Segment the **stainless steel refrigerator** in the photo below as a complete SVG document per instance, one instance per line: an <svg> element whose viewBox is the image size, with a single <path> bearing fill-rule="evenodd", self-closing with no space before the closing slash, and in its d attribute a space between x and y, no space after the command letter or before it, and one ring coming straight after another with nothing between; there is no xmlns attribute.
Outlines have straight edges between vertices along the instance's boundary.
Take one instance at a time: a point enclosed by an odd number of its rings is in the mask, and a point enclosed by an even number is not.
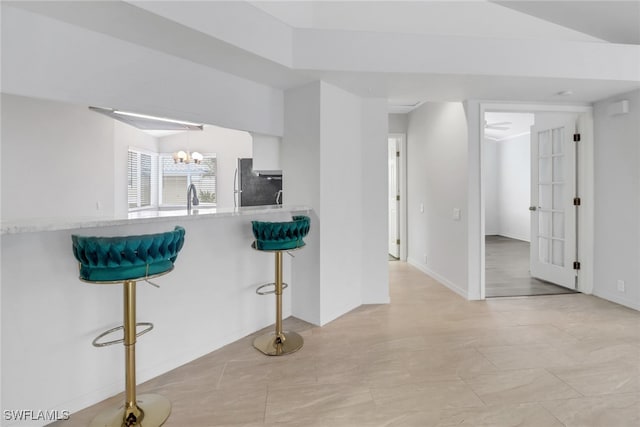
<svg viewBox="0 0 640 427"><path fill-rule="evenodd" d="M252 167L253 163L253 158L239 158L234 181L234 202L235 206L254 206L282 204L282 174L276 171L272 171L265 173L254 171Z"/></svg>

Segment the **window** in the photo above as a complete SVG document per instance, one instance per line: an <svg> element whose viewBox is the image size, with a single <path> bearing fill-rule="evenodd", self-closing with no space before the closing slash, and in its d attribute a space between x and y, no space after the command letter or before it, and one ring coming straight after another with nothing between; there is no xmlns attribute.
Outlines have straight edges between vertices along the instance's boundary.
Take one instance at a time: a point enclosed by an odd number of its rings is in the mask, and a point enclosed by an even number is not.
<svg viewBox="0 0 640 427"><path fill-rule="evenodd" d="M135 150L128 150L127 178L128 188L128 205L130 209L135 208L151 206L152 200L152 155Z"/></svg>
<svg viewBox="0 0 640 427"><path fill-rule="evenodd" d="M160 154L160 203L163 205L186 205L186 190L189 185L193 183L197 191L197 195L201 205L216 205L216 173L217 167L215 154L205 154L203 159L200 164L190 163L175 163L171 154Z"/></svg>
<svg viewBox="0 0 640 427"><path fill-rule="evenodd" d="M136 149L130 148L128 152L127 180L128 184L128 205L130 209L167 205L185 206L187 204L186 195L188 186L192 183L196 186L197 195L201 205L215 205L217 200L216 193L216 178L217 166L215 154L205 154L200 164L190 163L175 163L171 154L164 153L160 154L145 152Z"/></svg>

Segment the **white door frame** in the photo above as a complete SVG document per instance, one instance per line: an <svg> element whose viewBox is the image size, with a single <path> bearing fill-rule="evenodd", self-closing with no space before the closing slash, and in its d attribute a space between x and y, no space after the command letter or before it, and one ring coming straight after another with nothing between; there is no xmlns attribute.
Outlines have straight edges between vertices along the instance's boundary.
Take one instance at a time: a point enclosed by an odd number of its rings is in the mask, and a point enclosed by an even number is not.
<svg viewBox="0 0 640 427"><path fill-rule="evenodd" d="M388 138L396 138L398 142L398 147L400 154L398 162L398 177L399 183L400 201L398 207L398 211L400 247L400 261L406 262L407 258L407 173L407 162L406 149L407 145L405 133L389 133Z"/></svg>
<svg viewBox="0 0 640 427"><path fill-rule="evenodd" d="M484 166L483 158L485 149L484 144L484 116L486 112L569 112L578 113L577 125L581 133L577 160L578 174L577 189L582 202L578 213L578 256L581 266L578 276L578 291L589 294L593 291L593 246L594 224L594 188L593 175L594 167L593 148L593 110L591 106L577 105L556 105L501 103L478 101L467 101L466 106L469 137L468 160L469 164L468 187L469 194L468 237L468 300L485 300L485 229Z"/></svg>
<svg viewBox="0 0 640 427"><path fill-rule="evenodd" d="M400 259L400 242L399 197L400 193L399 188L399 145L397 137L389 137L388 140L388 227L388 247L389 255L397 259Z"/></svg>

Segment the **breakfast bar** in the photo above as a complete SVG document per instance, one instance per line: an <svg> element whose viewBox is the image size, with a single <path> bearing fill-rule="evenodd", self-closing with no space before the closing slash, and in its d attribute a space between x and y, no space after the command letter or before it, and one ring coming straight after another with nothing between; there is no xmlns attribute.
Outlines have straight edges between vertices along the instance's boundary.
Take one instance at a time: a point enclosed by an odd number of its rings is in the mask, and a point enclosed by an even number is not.
<svg viewBox="0 0 640 427"><path fill-rule="evenodd" d="M137 211L121 217L37 219L2 221L2 324L12 326L2 328L2 364L12 369L3 370L3 384L13 392L3 395L3 406L10 408L39 408L73 412L121 392L123 387L122 349L116 346L97 349L91 345L92 339L103 330L117 326L122 320L122 288L113 286L91 285L78 280L78 264L72 253L71 234L90 236L121 236L157 233L179 226L185 229L184 245L172 273L153 280L160 287L148 286L142 278L138 283L138 314L140 318L152 319L155 326L153 333L146 335L138 353L138 381L143 382L184 364L272 324L276 309L255 294L255 288L273 275L273 260L252 249L252 221L288 221L295 215L308 215L312 210L305 206L281 205L222 209L185 209ZM283 317L291 316L291 295L286 293L283 302ZM284 257L283 279L291 281L291 261ZM300 258L314 253L301 251Z"/></svg>

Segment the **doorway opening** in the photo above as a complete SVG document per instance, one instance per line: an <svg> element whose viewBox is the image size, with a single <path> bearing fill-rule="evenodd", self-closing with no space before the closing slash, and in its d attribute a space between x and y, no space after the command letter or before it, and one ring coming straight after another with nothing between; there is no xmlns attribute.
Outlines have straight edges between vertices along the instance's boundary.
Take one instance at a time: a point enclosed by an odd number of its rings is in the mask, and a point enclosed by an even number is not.
<svg viewBox="0 0 640 427"><path fill-rule="evenodd" d="M406 228L406 159L405 155L406 145L404 134L390 134L388 137L388 255L390 261L406 261L406 241L407 237Z"/></svg>
<svg viewBox="0 0 640 427"><path fill-rule="evenodd" d="M485 297L507 297L575 293L577 288L577 275L573 264L577 257L577 212L572 203L577 189L576 163L577 159L573 136L576 130L577 115L565 113L545 113L498 111L485 111L484 116L483 147L484 233Z"/></svg>

